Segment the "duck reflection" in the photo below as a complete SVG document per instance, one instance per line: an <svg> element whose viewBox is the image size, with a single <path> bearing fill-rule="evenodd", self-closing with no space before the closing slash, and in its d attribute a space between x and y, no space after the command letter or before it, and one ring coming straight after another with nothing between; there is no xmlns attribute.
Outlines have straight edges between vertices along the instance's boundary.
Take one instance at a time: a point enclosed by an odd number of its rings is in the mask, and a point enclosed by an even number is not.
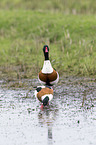
<svg viewBox="0 0 96 145"><path fill-rule="evenodd" d="M59 111L58 106L53 104L51 104L51 105L46 108L46 106L42 112L41 109L39 113L38 114L38 119L41 126L47 125L47 131L48 133L47 132L48 136L48 145L52 145L53 143L53 142L52 127L54 123L54 122L56 119L59 113L58 114Z"/></svg>

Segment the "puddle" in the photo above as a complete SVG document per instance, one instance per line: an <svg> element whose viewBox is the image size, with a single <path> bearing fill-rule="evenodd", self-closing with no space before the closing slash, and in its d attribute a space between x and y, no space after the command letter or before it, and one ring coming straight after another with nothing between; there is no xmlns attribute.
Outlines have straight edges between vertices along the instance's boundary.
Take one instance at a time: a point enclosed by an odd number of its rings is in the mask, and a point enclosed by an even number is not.
<svg viewBox="0 0 96 145"><path fill-rule="evenodd" d="M31 90L32 91L21 89L14 89L0 88L0 144L5 145L42 145L59 145L57 144L64 145L83 145L81 144L88 145L96 145L96 128L95 130L96 122L96 81L83 79L77 78L67 78L65 79L60 81L58 85L54 87L54 98L51 103L50 106L43 111L40 110L40 103L36 99L33 94L35 89ZM35 87L37 82L38 85L38 81L35 81ZM3 82L4 81L0 81L1 86ZM32 85L32 80L30 81ZM33 87L34 88L34 84Z"/></svg>

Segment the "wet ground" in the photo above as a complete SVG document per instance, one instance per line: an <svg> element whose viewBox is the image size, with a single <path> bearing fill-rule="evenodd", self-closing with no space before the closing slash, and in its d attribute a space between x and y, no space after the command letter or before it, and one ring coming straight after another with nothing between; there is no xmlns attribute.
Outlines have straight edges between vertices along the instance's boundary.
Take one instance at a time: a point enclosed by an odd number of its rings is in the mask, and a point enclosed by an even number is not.
<svg viewBox="0 0 96 145"><path fill-rule="evenodd" d="M0 83L0 144L3 145L60 145L83 145L81 144L88 145L96 145L96 81L95 79L83 78L74 78L70 77L68 78L61 79L57 86L54 86L54 98L51 103L49 108L45 108L43 112L40 109L40 103L36 99L34 96L34 90L37 85L39 85L38 80L29 80L25 81L30 85L28 89L20 88L16 89L16 88L9 87L9 84L5 85L7 83L1 80Z"/></svg>

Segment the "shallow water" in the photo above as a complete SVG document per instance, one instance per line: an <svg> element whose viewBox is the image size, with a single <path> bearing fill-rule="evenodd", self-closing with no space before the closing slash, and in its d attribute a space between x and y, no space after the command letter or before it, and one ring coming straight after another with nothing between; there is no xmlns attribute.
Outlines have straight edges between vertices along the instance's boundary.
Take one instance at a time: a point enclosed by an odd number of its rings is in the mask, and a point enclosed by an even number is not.
<svg viewBox="0 0 96 145"><path fill-rule="evenodd" d="M56 86L54 88L54 98L50 104L50 106L42 111L40 109L40 103L36 99L33 94L34 90L30 91L22 89L9 89L2 87L0 89L0 143L2 145L56 145L83 145L81 144L88 145L96 145L96 82L91 80L86 81L86 80L82 81L78 79L80 78L75 78L75 83L73 78L69 79L69 78L62 81ZM34 86L38 85L38 81L35 81ZM1 87L3 81L0 81Z"/></svg>

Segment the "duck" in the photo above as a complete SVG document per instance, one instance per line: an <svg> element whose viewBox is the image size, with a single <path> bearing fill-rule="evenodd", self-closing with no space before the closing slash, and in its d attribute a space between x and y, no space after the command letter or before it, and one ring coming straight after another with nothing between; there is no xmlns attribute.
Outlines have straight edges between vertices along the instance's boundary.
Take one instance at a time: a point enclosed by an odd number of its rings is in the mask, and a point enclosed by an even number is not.
<svg viewBox="0 0 96 145"><path fill-rule="evenodd" d="M50 101L53 99L53 88L46 85L47 86L37 86L37 88L35 90L35 96L41 103L41 108L40 106L41 110L46 106L49 106Z"/></svg>
<svg viewBox="0 0 96 145"><path fill-rule="evenodd" d="M58 72L54 69L53 68L49 59L49 49L48 45L44 45L43 50L44 56L45 58L42 70L39 72L38 77L39 80L41 84L46 85L52 86L53 85L57 84L59 80L59 76Z"/></svg>

